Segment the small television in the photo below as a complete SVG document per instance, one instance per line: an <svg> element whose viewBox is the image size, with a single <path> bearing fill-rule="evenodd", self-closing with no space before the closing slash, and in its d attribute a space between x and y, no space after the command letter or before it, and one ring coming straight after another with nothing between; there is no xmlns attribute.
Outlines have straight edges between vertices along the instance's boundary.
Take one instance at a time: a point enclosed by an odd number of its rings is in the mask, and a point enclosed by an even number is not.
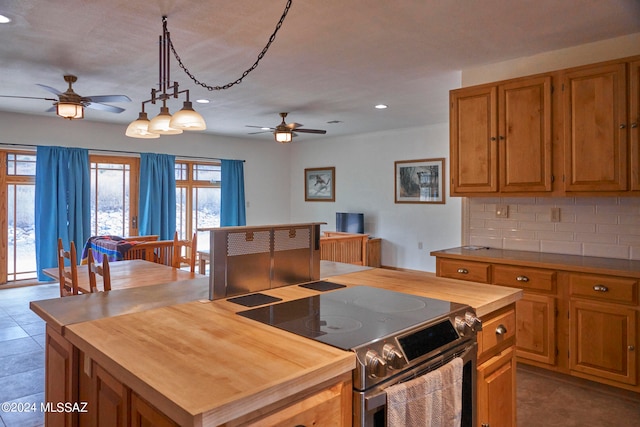
<svg viewBox="0 0 640 427"><path fill-rule="evenodd" d="M364 213L354 213L336 212L336 231L340 232L364 234Z"/></svg>

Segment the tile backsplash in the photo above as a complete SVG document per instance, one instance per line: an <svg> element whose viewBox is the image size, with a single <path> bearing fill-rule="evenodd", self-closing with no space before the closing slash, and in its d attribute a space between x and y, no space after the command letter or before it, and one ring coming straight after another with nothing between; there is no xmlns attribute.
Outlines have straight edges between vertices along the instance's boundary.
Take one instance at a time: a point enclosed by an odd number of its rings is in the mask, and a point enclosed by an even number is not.
<svg viewBox="0 0 640 427"><path fill-rule="evenodd" d="M506 249L640 260L640 197L510 198L499 197L491 198L473 198L467 199L463 206L463 237L465 244L485 246ZM508 205L508 217L497 217L496 210L498 205ZM552 222L552 208L559 208L559 222Z"/></svg>

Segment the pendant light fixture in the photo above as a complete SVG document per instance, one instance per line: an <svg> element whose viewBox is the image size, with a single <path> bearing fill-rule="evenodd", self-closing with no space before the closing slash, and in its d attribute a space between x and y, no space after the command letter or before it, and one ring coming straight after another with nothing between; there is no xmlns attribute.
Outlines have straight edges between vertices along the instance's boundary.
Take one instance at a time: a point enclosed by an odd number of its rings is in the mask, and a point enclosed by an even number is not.
<svg viewBox="0 0 640 427"><path fill-rule="evenodd" d="M181 134L185 130L193 131L198 130L206 130L206 124L203 117L193 109L189 97L189 90L180 91L178 82L170 82L170 51L172 47L170 35L167 29L167 16L162 16L163 32L159 39L159 73L158 88L151 89L151 99L142 102L142 110L138 118L128 126L125 135L136 138L156 138L160 135L174 135ZM173 120L166 102L172 98L179 98L179 94L185 94L186 98L183 109L184 113L178 115L178 120ZM159 114L149 121L144 110L144 104L149 103L155 104L159 101L163 102Z"/></svg>
<svg viewBox="0 0 640 427"><path fill-rule="evenodd" d="M157 138L161 135L172 135L181 134L184 130L189 131L206 130L206 124L204 118L194 110L189 97L189 90L180 91L178 82L171 82L170 75L170 50L175 57L180 67L191 79L194 83L210 91L228 89L239 83L252 71L257 68L260 61L265 55L284 22L293 0L287 0L284 11L266 45L259 54L257 59L251 67L243 72L242 76L231 82L221 86L211 86L197 80L182 62L171 41L170 34L167 28L167 16L162 16L163 32L159 39L159 73L158 88L151 89L151 98L142 102L142 107L138 119L129 124L125 132L126 136L137 138ZM179 94L185 94L186 99L183 104L183 108L171 116L166 102L172 98L179 98ZM159 114L149 121L143 106L147 103L155 104L159 101L163 102ZM83 114L81 110L75 114ZM289 139L292 134L289 130Z"/></svg>
<svg viewBox="0 0 640 427"><path fill-rule="evenodd" d="M290 128L286 126L285 119L288 113L280 113L282 120L281 124L277 125L274 132L275 141L279 143L290 143L292 140L293 134Z"/></svg>

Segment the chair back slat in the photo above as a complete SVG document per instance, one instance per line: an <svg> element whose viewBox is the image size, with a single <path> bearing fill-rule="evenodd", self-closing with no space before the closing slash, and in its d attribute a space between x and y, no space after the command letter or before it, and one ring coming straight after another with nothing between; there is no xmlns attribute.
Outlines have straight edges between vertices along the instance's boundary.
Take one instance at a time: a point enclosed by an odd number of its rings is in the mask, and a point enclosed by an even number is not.
<svg viewBox="0 0 640 427"><path fill-rule="evenodd" d="M176 231L174 235L173 260L172 264L174 268L182 268L183 265L188 265L191 272L195 272L196 259L197 255L197 233L194 233L191 240L182 240L178 238L178 234Z"/></svg>
<svg viewBox="0 0 640 427"><path fill-rule="evenodd" d="M58 264L60 287L60 296L63 297L73 295L78 295L78 285L77 262L76 249L73 241L70 242L70 247L68 251L64 250L62 239L58 238ZM69 265L69 269L65 269L65 260L68 260Z"/></svg>
<svg viewBox="0 0 640 427"><path fill-rule="evenodd" d="M93 252L90 248L88 251L88 264L87 262L88 270L90 287L91 293L99 292L97 285L97 280L96 276L98 275L102 277L103 287L103 291L111 291L110 271L109 262L107 257L103 255L103 260L101 265L96 263L93 254Z"/></svg>

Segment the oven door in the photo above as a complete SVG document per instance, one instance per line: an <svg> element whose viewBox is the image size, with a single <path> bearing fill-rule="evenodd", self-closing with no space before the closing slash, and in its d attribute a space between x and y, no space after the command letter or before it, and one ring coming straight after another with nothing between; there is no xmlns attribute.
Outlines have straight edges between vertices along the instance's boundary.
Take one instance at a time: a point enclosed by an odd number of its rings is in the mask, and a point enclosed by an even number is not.
<svg viewBox="0 0 640 427"><path fill-rule="evenodd" d="M456 357L463 359L462 412L461 427L474 427L476 416L476 370L477 344L474 339L451 349L447 353L441 354L423 363L404 372L387 382L381 384L367 391L362 392L354 390L353 403L353 425L363 427L386 427L386 387L411 380L441 367Z"/></svg>

